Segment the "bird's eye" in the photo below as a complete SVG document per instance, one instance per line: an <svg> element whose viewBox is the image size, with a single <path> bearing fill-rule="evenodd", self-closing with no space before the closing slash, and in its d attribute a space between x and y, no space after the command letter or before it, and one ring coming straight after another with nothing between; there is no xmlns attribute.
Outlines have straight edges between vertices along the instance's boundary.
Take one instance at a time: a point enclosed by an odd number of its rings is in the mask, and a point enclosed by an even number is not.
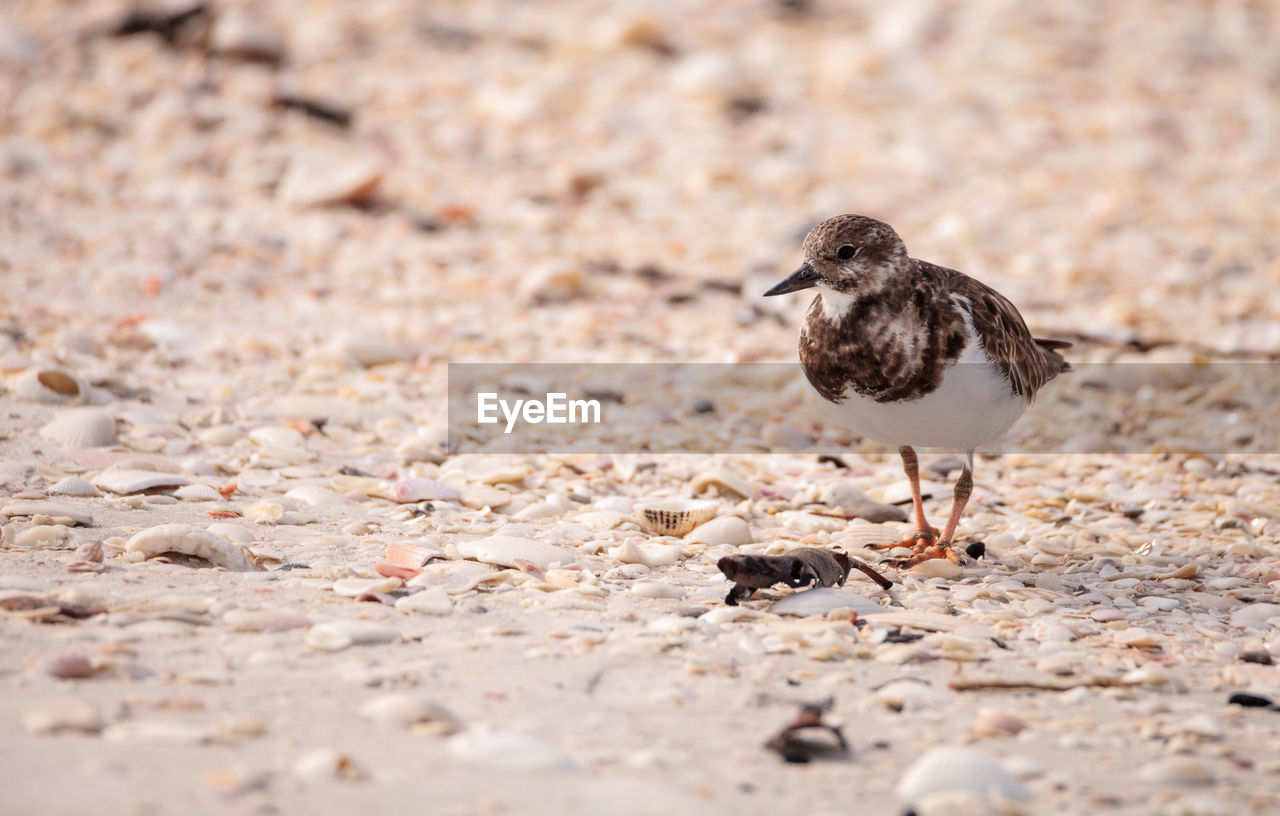
<svg viewBox="0 0 1280 816"><path fill-rule="evenodd" d="M851 259L857 255L860 250L860 248L850 244L845 244L840 247L836 254L837 258L842 261L846 261Z"/></svg>

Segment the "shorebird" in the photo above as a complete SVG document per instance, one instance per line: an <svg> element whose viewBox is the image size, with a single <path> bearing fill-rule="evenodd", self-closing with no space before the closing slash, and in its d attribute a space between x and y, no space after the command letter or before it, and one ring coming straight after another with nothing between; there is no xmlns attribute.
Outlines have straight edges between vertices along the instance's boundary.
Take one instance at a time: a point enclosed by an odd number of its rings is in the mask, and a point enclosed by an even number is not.
<svg viewBox="0 0 1280 816"><path fill-rule="evenodd" d="M862 215L841 215L824 221L811 230L803 241L803 263L794 273L764 294L769 297L817 287L800 336L799 355L808 382L833 409L835 418L855 433L899 449L911 488L916 532L904 543L914 551L900 566L938 557L960 560L951 543L971 492L974 451L1004 435L1032 401L1039 389L1070 366L1057 351L1072 345L1065 341L1034 338L1013 303L991 288L963 273L910 257L902 240L890 225ZM950 516L940 534L928 524L923 508L916 446L964 453L964 464L955 488Z"/></svg>

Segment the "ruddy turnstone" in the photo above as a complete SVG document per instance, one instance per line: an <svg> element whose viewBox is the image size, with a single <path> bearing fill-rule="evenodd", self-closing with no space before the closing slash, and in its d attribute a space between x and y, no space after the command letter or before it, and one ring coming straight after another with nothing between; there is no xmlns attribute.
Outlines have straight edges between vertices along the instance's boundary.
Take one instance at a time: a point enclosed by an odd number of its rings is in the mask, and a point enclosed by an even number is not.
<svg viewBox="0 0 1280 816"><path fill-rule="evenodd" d="M1070 342L1034 338L1012 303L990 287L959 272L910 257L902 240L891 226L866 216L842 215L824 221L809 232L803 243L804 262L794 273L764 294L769 297L816 287L820 290L809 309L799 342L799 356L810 385L834 408L834 417L857 434L899 448L912 491L916 531L909 543L916 552L905 564L941 557L959 561L951 542L972 489L973 452L1007 432L1046 382L1070 367L1057 352ZM927 523L923 509L916 446L966 452L964 464L955 488L951 513L941 535Z"/></svg>

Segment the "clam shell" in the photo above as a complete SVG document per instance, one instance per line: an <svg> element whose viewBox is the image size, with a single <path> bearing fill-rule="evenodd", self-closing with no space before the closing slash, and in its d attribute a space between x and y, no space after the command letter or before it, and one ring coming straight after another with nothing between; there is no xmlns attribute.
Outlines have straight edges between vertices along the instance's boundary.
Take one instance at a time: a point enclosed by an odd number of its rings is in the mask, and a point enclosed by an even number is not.
<svg viewBox="0 0 1280 816"><path fill-rule="evenodd" d="M400 480L389 485L387 492L391 499L399 503L409 503L434 500L451 501L459 499L460 493L454 488L441 482L431 479L418 477Z"/></svg>
<svg viewBox="0 0 1280 816"><path fill-rule="evenodd" d="M97 497L103 494L86 479L79 477L67 477L51 485L46 492L53 495L80 497Z"/></svg>
<svg viewBox="0 0 1280 816"><path fill-rule="evenodd" d="M35 471L35 466L29 463L21 462L0 462L0 486L6 486L10 484L18 484L27 480Z"/></svg>
<svg viewBox="0 0 1280 816"><path fill-rule="evenodd" d="M717 488L722 496L740 499L753 499L759 496L759 490L745 479L726 470L717 469L699 473L690 484L690 488L694 494L699 494L711 487Z"/></svg>
<svg viewBox="0 0 1280 816"><path fill-rule="evenodd" d="M304 485L290 489L284 496L298 503L314 507L329 507L344 506L352 504L351 500L331 489L317 485Z"/></svg>
<svg viewBox="0 0 1280 816"><path fill-rule="evenodd" d="M36 402L62 404L80 401L84 396L86 388L79 378L64 370L51 367L33 367L24 370L7 379L6 384L10 393L21 399Z"/></svg>
<svg viewBox="0 0 1280 816"><path fill-rule="evenodd" d="M106 410L91 407L62 411L40 429L40 434L67 449L77 449L108 446L115 444L118 438L115 417Z"/></svg>
<svg viewBox="0 0 1280 816"><path fill-rule="evenodd" d="M708 500L663 499L643 502L636 506L636 516L645 528L659 535L682 536L714 517L719 507L719 502Z"/></svg>
<svg viewBox="0 0 1280 816"><path fill-rule="evenodd" d="M175 497L185 501L218 501L222 498L221 494L209 485L199 484L190 484L178 488L174 493Z"/></svg>
<svg viewBox="0 0 1280 816"><path fill-rule="evenodd" d="M189 479L180 475L149 470L123 468L118 470L113 468L100 472L92 481L94 486L111 493L126 495L162 488L179 487L189 484Z"/></svg>
<svg viewBox="0 0 1280 816"><path fill-rule="evenodd" d="M475 726L451 738L449 745L452 752L460 758L475 761L506 770L529 771L571 770L576 767L572 760L556 747L538 738L518 733L496 730L486 726Z"/></svg>
<svg viewBox="0 0 1280 816"><path fill-rule="evenodd" d="M255 567L243 549L238 545L208 530L185 524L162 524L139 532L126 542L125 551L131 553L142 553L147 559L168 552L177 552L193 556L233 571L253 571Z"/></svg>
<svg viewBox="0 0 1280 816"><path fill-rule="evenodd" d="M935 578L954 579L961 575L962 569L959 565L945 558L936 558L923 561L911 567L910 572L925 578Z"/></svg>
<svg viewBox="0 0 1280 816"><path fill-rule="evenodd" d="M518 561L530 562L545 569L554 563L568 564L574 562L574 551L526 538L503 536L492 536L484 539L456 543L458 551L466 558L500 566L519 567Z"/></svg>
<svg viewBox="0 0 1280 816"><path fill-rule="evenodd" d="M741 546L752 542L752 536L748 522L736 516L726 516L713 519L695 528L684 537L687 541L709 545L722 545Z"/></svg>
<svg viewBox="0 0 1280 816"><path fill-rule="evenodd" d="M378 578L346 578L337 580L332 587L333 593L345 597L357 597L364 595L390 592L403 586L403 580L396 577L382 577Z"/></svg>
<svg viewBox="0 0 1280 816"><path fill-rule="evenodd" d="M989 798L994 795L1018 802L1029 802L1030 794L1018 779L1008 772L994 759L980 750L956 745L942 745L930 749L916 760L902 776L896 790L898 796L904 803L911 804L933 794L954 791L969 791Z"/></svg>

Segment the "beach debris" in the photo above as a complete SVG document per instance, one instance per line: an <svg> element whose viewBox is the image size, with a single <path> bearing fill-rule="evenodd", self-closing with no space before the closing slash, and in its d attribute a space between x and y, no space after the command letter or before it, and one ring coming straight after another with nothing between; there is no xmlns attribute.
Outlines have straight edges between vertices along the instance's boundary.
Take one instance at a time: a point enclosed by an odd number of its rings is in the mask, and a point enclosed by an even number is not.
<svg viewBox="0 0 1280 816"><path fill-rule="evenodd" d="M824 701L802 705L800 713L775 736L765 743L765 747L777 753L788 763L808 763L814 759L843 757L848 755L849 748L840 726L824 721L823 717L833 707L834 697Z"/></svg>
<svg viewBox="0 0 1280 816"><path fill-rule="evenodd" d="M723 557L716 563L719 569L734 585L724 602L732 606L751 596L756 589L767 588L779 583L795 588L808 586L823 587L843 585L851 569L855 568L865 573L883 589L887 589L893 584L868 565L842 552L812 548L798 548L781 555L736 555Z"/></svg>

